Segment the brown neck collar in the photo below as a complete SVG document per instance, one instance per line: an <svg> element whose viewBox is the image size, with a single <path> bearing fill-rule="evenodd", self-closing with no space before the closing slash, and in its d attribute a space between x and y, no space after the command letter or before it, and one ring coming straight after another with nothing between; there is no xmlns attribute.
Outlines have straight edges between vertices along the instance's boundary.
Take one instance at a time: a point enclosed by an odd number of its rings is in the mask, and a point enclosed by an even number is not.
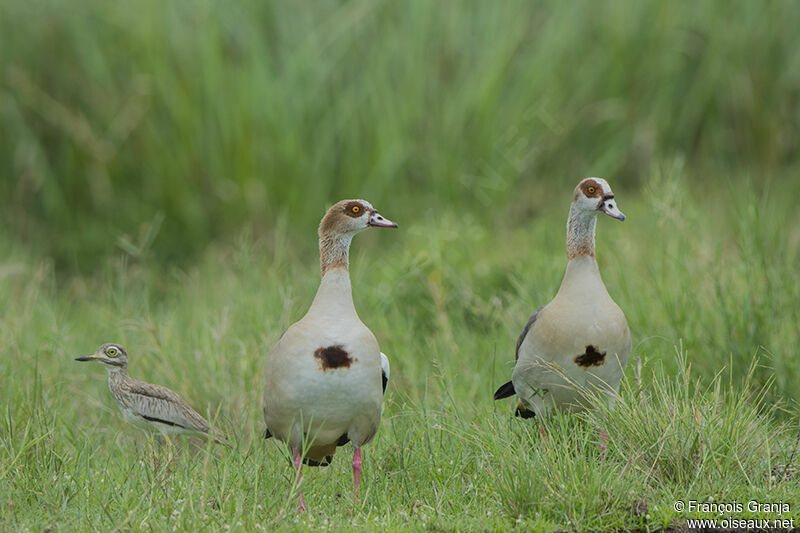
<svg viewBox="0 0 800 533"><path fill-rule="evenodd" d="M349 249L352 239L352 235L348 234L325 234L320 236L319 244L321 273L323 277L330 269L339 268L349 269Z"/></svg>
<svg viewBox="0 0 800 533"><path fill-rule="evenodd" d="M571 206L567 226L567 251L568 259L571 260L580 256L586 256L595 257L595 236L597 213L584 211L576 208L574 204Z"/></svg>

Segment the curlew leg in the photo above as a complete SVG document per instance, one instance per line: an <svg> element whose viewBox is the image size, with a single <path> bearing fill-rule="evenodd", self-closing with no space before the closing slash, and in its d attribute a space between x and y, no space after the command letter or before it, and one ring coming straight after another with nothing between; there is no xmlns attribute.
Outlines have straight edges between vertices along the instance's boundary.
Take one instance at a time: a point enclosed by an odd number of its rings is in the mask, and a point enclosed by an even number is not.
<svg viewBox="0 0 800 533"><path fill-rule="evenodd" d="M608 435L605 429L603 429L600 438L601 441L598 447L600 451L600 461L605 461L606 453L608 449Z"/></svg>
<svg viewBox="0 0 800 533"><path fill-rule="evenodd" d="M355 448L353 458L352 465L354 474L355 486L355 503L358 504L359 502L359 488L360 476L362 468L362 463L361 448Z"/></svg>
<svg viewBox="0 0 800 533"><path fill-rule="evenodd" d="M299 496L299 501L298 512L302 512L306 511L306 506L304 502L303 493L300 487L302 476L302 457L300 451L296 449L292 449L294 457L294 463L297 474L297 485Z"/></svg>
<svg viewBox="0 0 800 533"><path fill-rule="evenodd" d="M166 450L166 456L165 463L168 464L173 461L173 443L168 434L166 433L159 433L163 440L164 441L158 440L159 444L159 454Z"/></svg>

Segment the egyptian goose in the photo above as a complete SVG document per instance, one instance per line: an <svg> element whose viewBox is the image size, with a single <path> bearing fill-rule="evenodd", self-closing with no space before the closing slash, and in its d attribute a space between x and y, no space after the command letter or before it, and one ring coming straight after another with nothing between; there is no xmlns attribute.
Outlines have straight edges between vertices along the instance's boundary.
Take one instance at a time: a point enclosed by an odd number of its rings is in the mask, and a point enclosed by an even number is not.
<svg viewBox="0 0 800 533"><path fill-rule="evenodd" d="M75 358L79 361L95 361L103 364L108 372L109 389L125 419L144 429L157 431L163 435L169 433L209 434L210 429L208 422L176 393L165 387L133 379L128 374L128 354L123 346L113 343L107 343L100 346L94 354ZM224 435L215 431L211 434L217 443L228 445Z"/></svg>
<svg viewBox="0 0 800 533"><path fill-rule="evenodd" d="M359 480L362 465L361 448L375 436L380 422L384 389L389 376L388 359L380 350L375 336L359 318L353 303L348 266L349 247L353 236L369 227L396 228L397 224L384 218L365 200L344 200L331 207L321 221L318 231L322 277L317 293L306 315L287 329L273 349L266 366L263 411L267 428L266 437L274 436L291 447L300 484L302 462L311 466L325 466L329 464L337 447L352 442L355 449L352 464L355 482L355 499L358 503ZM305 510L302 491L299 492L300 510Z"/></svg>
<svg viewBox="0 0 800 533"><path fill-rule="evenodd" d="M613 192L604 178L585 178L575 189L567 223L567 268L558 292L552 301L535 312L525 325L516 345L516 362L511 381L501 386L494 394L495 400L517 394L519 399L516 414L523 417L544 416L553 408L569 411L586 409L586 390L610 396L617 391L631 351L631 336L624 314L608 293L601 277L595 257L595 230L597 215L602 212L623 222L626 218L616 205Z"/></svg>

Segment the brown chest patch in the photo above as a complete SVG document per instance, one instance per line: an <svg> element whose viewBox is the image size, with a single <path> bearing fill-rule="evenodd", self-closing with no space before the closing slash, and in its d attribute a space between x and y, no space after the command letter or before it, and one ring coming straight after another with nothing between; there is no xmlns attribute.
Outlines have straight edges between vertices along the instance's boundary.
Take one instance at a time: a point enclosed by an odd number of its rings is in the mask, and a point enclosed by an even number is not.
<svg viewBox="0 0 800 533"><path fill-rule="evenodd" d="M319 361L321 369L324 371L331 369L345 368L349 368L355 359L350 357L347 351L345 351L341 345L334 345L317 349L314 353L314 355Z"/></svg>
<svg viewBox="0 0 800 533"><path fill-rule="evenodd" d="M586 352L575 357L574 361L578 366L585 367L600 366L605 363L606 352L599 352L595 346L591 345L586 345Z"/></svg>

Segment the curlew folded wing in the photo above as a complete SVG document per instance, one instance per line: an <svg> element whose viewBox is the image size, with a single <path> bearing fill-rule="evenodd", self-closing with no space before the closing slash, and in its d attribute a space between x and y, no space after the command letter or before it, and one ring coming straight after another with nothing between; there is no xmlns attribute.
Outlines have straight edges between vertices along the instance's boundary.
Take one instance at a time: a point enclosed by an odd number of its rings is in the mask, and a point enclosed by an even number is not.
<svg viewBox="0 0 800 533"><path fill-rule="evenodd" d="M129 396L128 406L133 412L149 421L177 427L192 431L207 433L209 429L209 424L202 416L193 409L176 393L165 387L134 380L125 384L125 391Z"/></svg>

